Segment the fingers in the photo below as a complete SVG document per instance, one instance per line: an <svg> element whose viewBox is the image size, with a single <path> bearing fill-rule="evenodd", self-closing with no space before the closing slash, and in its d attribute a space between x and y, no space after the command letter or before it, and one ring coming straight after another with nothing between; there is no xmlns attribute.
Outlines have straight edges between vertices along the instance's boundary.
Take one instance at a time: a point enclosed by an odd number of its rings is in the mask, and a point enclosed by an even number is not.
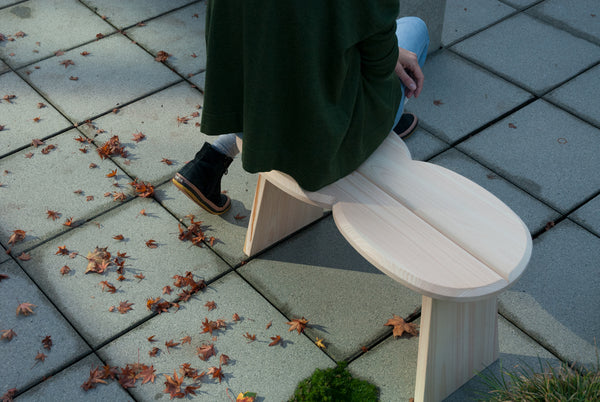
<svg viewBox="0 0 600 402"><path fill-rule="evenodd" d="M416 54L405 49L399 47L399 55L395 70L396 74L401 80L405 87L405 95L409 98L413 96L418 97L422 90L424 82L424 75L418 63L418 59Z"/></svg>
<svg viewBox="0 0 600 402"><path fill-rule="evenodd" d="M402 66L400 63L398 63L395 70L396 74L401 80L405 87L405 96L409 98L413 96L418 89L417 83L415 82Z"/></svg>

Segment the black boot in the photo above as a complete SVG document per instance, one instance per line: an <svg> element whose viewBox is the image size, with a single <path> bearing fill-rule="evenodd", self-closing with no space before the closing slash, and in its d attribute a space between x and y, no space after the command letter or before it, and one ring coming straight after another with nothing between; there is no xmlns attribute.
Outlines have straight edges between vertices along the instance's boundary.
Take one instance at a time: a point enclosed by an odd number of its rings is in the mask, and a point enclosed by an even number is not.
<svg viewBox="0 0 600 402"><path fill-rule="evenodd" d="M182 191L195 202L210 213L219 215L227 211L231 207L231 202L229 197L221 193L221 178L226 173L228 166L232 163L233 159L219 152L206 141L201 150L197 152L194 159L185 165L175 176L172 181L176 187Z"/></svg>

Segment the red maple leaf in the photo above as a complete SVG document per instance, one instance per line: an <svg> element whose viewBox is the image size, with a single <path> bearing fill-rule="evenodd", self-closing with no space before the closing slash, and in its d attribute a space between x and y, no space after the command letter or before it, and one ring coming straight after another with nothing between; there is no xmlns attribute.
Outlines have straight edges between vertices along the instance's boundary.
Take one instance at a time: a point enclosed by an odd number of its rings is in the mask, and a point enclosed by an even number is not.
<svg viewBox="0 0 600 402"><path fill-rule="evenodd" d="M22 303L20 304L19 304L16 310L16 314L17 316L20 314L27 316L34 313L33 311L33 307L37 307L36 305L29 303Z"/></svg>
<svg viewBox="0 0 600 402"><path fill-rule="evenodd" d="M204 344L199 347L196 348L198 356L201 360L205 361L212 356L215 356L216 354L214 347L214 344Z"/></svg>
<svg viewBox="0 0 600 402"><path fill-rule="evenodd" d="M126 301L122 302L121 301L118 308L117 306L117 310L118 310L120 314L124 314L128 312L128 311L133 309L129 306L131 306L135 303L128 303L127 299Z"/></svg>

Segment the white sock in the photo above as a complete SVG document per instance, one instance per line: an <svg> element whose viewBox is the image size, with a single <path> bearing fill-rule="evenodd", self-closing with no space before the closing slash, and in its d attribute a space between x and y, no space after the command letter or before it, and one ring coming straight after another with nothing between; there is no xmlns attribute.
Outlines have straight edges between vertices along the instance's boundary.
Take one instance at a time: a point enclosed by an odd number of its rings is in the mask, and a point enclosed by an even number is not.
<svg viewBox="0 0 600 402"><path fill-rule="evenodd" d="M216 140L210 145L214 148L219 152L233 159L240 153L239 147L238 149L236 138L237 138L236 134L224 134L219 136L218 136Z"/></svg>

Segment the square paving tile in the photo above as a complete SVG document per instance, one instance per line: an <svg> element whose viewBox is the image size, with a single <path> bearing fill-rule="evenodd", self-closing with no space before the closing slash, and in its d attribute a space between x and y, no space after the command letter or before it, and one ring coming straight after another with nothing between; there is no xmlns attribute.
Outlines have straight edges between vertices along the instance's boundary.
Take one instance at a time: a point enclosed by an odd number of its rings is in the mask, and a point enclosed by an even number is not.
<svg viewBox="0 0 600 402"><path fill-rule="evenodd" d="M416 367L418 348L418 337L403 337L395 339L391 337L349 364L349 370L354 376L365 379L378 386L380 390L379 401L384 402L393 402L401 400L408 400L413 397L416 377ZM512 369L514 365L528 364L535 369L539 364L539 357L545 363L556 364L557 360L548 352L517 328L499 316L499 341L500 355L499 359L485 370L484 375L499 375L501 370ZM458 402L469 401L476 399L475 391L485 392L486 388L482 384L480 378L476 376L443 401L447 402L454 401Z"/></svg>
<svg viewBox="0 0 600 402"><path fill-rule="evenodd" d="M60 110L74 122L82 122L102 113L109 112L123 104L134 100L175 82L181 79L161 63L154 61L152 56L120 34L116 34L72 50L59 57L52 57L37 64L40 68L23 77L34 86ZM20 70L19 74L24 74L24 70ZM85 51L90 54L82 55Z"/></svg>
<svg viewBox="0 0 600 402"><path fill-rule="evenodd" d="M458 148L526 191L564 214L597 192L600 187L600 176L590 173L600 171L600 159L597 154L600 149L600 130L593 127L542 100L538 100L457 146Z"/></svg>
<svg viewBox="0 0 600 402"><path fill-rule="evenodd" d="M526 12L549 21L556 26L570 30L575 31L578 36L581 36L597 44L600 44L600 24L598 20L600 13L600 8L597 0L579 0L576 5L572 2L567 0L547 0L538 4Z"/></svg>
<svg viewBox="0 0 600 402"><path fill-rule="evenodd" d="M595 198L588 202L571 214L570 213L569 218L575 221L585 227L589 230L600 236L600 196L596 196Z"/></svg>
<svg viewBox="0 0 600 402"><path fill-rule="evenodd" d="M235 266L249 258L243 252L243 247L254 198L258 174L250 174L242 170L241 158L237 157L228 170L228 174L223 177L221 189L227 192L232 204L230 210L219 216L210 214L193 202L172 184L168 182L161 186L157 198L168 210L180 219L184 219L185 224L190 221L184 218L188 214L196 215L196 220L201 220L207 227L206 235L213 236L217 239L212 248L231 266Z"/></svg>
<svg viewBox="0 0 600 402"><path fill-rule="evenodd" d="M170 55L166 62L170 66L185 76L198 73L206 68L205 25L206 2L199 2L147 22L145 26L135 27L127 31L128 36L156 56L162 50Z"/></svg>
<svg viewBox="0 0 600 402"><path fill-rule="evenodd" d="M159 184L173 177L176 172L184 166L187 161L191 160L206 140L215 139L201 133L200 122L201 106L203 102L202 93L187 82L182 82L124 107L117 114L111 113L94 120L92 125L83 125L79 129L98 144L102 144L113 136L118 135L121 143L129 153L127 159L115 158L115 162L130 175L155 184ZM142 133L145 137L137 143L134 139L134 133ZM178 122L179 117L190 118L186 124ZM168 158L171 165L161 161ZM97 134L97 130L103 130L103 133Z"/></svg>
<svg viewBox="0 0 600 402"><path fill-rule="evenodd" d="M75 331L46 297L13 260L0 264L0 273L8 275L9 279L3 279L0 283L0 330L12 330L17 334L10 341L5 339L0 340L0 354L3 363L0 367L0 395L5 393L10 388L22 389L32 385L61 367L69 363L91 350L84 341ZM21 303L30 303L36 306L32 308L33 314L28 315L16 314L17 308ZM52 343L51 350L46 350L42 344L41 340L50 335ZM38 353L46 354L45 361L34 360Z"/></svg>
<svg viewBox="0 0 600 402"><path fill-rule="evenodd" d="M80 0L85 4L102 16L105 16L109 22L120 28L125 28L182 6L197 0L171 0L167 1L161 0L130 0L126 1L116 0Z"/></svg>
<svg viewBox="0 0 600 402"><path fill-rule="evenodd" d="M309 336L323 338L328 345L326 352L336 360L344 360L359 352L362 346L367 346L389 333L391 329L383 324L395 314L405 318L421 304L421 296L383 274L364 259L349 245L338 231L331 215L242 266L237 271L282 312L288 316L306 317L315 326L305 331Z"/></svg>
<svg viewBox="0 0 600 402"><path fill-rule="evenodd" d="M600 303L600 278L598 261L600 261L600 239L569 220L564 220L534 241L532 258L527 269L513 287L500 296L500 312L508 319L545 347L563 360L576 362L593 366L597 364L597 344L600 331L600 311L597 307Z"/></svg>
<svg viewBox="0 0 600 402"><path fill-rule="evenodd" d="M299 381L309 376L317 368L326 368L335 365L307 336L288 331L287 319L235 273L230 273L210 286L196 298L185 304L181 310L173 314L163 314L153 318L99 350L98 354L110 364L122 366L139 361L148 365L152 364L157 371L156 382L143 384L129 390L139 400L148 400L168 397L163 394L165 375L173 375L174 370L178 372L182 364L188 363L199 372L207 371L211 366L219 366L219 359L224 354L230 358L229 364L221 366L224 377L221 383L207 375L197 381L201 388L196 391L204 400L217 401L228 401L226 388L235 397L239 392L252 391L258 394L259 400L272 401L288 400ZM212 334L202 332L202 323L205 319L213 321L223 318L227 328L218 330ZM216 354L205 361L199 359L196 351L199 346L214 344ZM167 350L165 343L169 341L179 342L186 336L191 337L190 342ZM283 340L283 345L268 346L272 338L279 335ZM210 301L216 302L216 309L210 311L203 305ZM148 353L155 346L162 350L154 357L149 357ZM256 335L256 341L250 342L245 338L245 334ZM147 338L155 334L156 343L148 343ZM241 319L235 322L232 317L236 312ZM184 385L191 385L192 381L186 377ZM273 325L266 330L269 321Z"/></svg>
<svg viewBox="0 0 600 402"><path fill-rule="evenodd" d="M584 70L600 60L600 47L524 14L519 14L487 29L455 45L451 49L471 59L476 60L505 78L515 82L540 95Z"/></svg>
<svg viewBox="0 0 600 402"><path fill-rule="evenodd" d="M6 36L12 35L15 41L5 41L0 48L0 57L8 64L14 68L21 67L52 55L59 50L65 50L96 39L96 35L100 33L106 35L116 30L76 0L56 0L52 1L40 0L30 0L0 10L0 32ZM20 32L25 33L23 37L16 35Z"/></svg>
<svg viewBox="0 0 600 402"><path fill-rule="evenodd" d="M600 105L600 93L596 90L600 79L600 64L582 74L551 92L544 98L549 100L600 127L600 108L597 106Z"/></svg>
<svg viewBox="0 0 600 402"><path fill-rule="evenodd" d="M95 347L117 335L153 313L146 308L146 301L150 298L162 297L169 302L175 300L180 290L173 285L173 275L184 275L188 270L198 279L210 280L230 269L219 257L206 247L200 248L179 240L178 221L153 200L138 198L32 250L30 260L23 262L23 266L86 339ZM126 253L123 277L120 281L116 265L112 263L104 274L84 273L88 264L87 256L97 247L104 248L115 258L118 252ZM121 314L117 311L108 311L111 306L118 307L124 300L134 304L132 310ZM59 247L66 247L67 251L79 253L74 258L58 253ZM116 288L115 292L104 291L101 281L107 281ZM66 265L72 270L66 275L61 275L60 268ZM171 286L173 294L163 294L164 286ZM150 239L155 241L155 248L145 245ZM113 238L122 234L123 240Z"/></svg>
<svg viewBox="0 0 600 402"><path fill-rule="evenodd" d="M410 151L412 159L416 160L424 161L450 147L448 144L442 141L424 129L418 128L414 133L404 140Z"/></svg>
<svg viewBox="0 0 600 402"><path fill-rule="evenodd" d="M508 206L521 218L532 234L544 228L548 222L553 221L561 216L559 213L528 194L456 149L451 149L434 158L430 161L460 174L475 182L494 194Z"/></svg>
<svg viewBox="0 0 600 402"><path fill-rule="evenodd" d="M11 72L0 76L0 87L2 91L1 96L15 96L13 99L0 101L0 125L5 126L0 132L0 156L30 144L33 139L42 139L68 127L72 124L65 118L44 99L16 74Z"/></svg>
<svg viewBox="0 0 600 402"><path fill-rule="evenodd" d="M483 28L516 11L515 9L496 0L452 0L446 2L443 32L442 33L442 44L446 46L470 34Z"/></svg>
<svg viewBox="0 0 600 402"><path fill-rule="evenodd" d="M73 139L79 136L84 137L76 130L71 130L46 140L45 145L41 145L36 148L32 146L2 159L2 168L9 171L8 175L1 174L3 185L0 189L0 242L6 246L13 230L19 229L27 231L25 240L15 245L13 255L46 239L70 229L63 224L72 217L74 226L106 210L117 206L119 201L113 201L113 197L105 197L105 193L124 192L127 196L132 193L131 186L125 184L131 181L111 160L101 160L93 146L87 146L89 150L86 154L79 150L87 147ZM56 219L51 219L47 211L56 211L60 216ZM113 179L105 175L116 169L117 173ZM52 145L56 147L44 155L43 150ZM112 185L118 181L122 186L118 188ZM89 168L92 163L98 167ZM73 193L78 190L82 192Z"/></svg>
<svg viewBox="0 0 600 402"><path fill-rule="evenodd" d="M446 142L455 142L474 130L523 103L532 97L529 93L518 88L490 73L470 63L448 51L442 51L427 60L424 67L424 72L426 79L424 88L418 99L413 99L406 105L406 110L414 113L419 117L422 127L426 129Z"/></svg>
<svg viewBox="0 0 600 402"><path fill-rule="evenodd" d="M0 60L0 74L2 74L6 72L10 71L10 70L9 66L5 64L5 63Z"/></svg>
<svg viewBox="0 0 600 402"><path fill-rule="evenodd" d="M24 393L18 396L18 401L25 401L64 402L67 396L70 400L79 401L101 402L112 401L132 401L131 397L115 380L106 384L97 384L96 388L86 391L80 386L88 379L92 368L102 367L104 364L96 355L92 354L48 379Z"/></svg>

